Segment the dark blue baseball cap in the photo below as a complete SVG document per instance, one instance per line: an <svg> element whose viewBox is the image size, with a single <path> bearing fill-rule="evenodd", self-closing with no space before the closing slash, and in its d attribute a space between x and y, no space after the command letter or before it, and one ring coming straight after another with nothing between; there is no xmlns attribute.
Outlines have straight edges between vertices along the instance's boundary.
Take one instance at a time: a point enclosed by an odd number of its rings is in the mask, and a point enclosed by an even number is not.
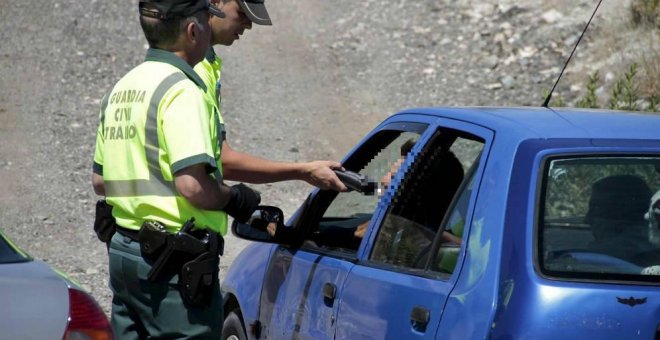
<svg viewBox="0 0 660 340"><path fill-rule="evenodd" d="M272 25L272 23L266 8L265 5L265 0L237 0L244 12L253 23L261 25Z"/></svg>
<svg viewBox="0 0 660 340"><path fill-rule="evenodd" d="M202 10L207 10L212 14L220 17L224 17L224 14L217 9L210 6L208 0L139 0L139 10L141 15L164 20L179 17L184 17L189 16Z"/></svg>

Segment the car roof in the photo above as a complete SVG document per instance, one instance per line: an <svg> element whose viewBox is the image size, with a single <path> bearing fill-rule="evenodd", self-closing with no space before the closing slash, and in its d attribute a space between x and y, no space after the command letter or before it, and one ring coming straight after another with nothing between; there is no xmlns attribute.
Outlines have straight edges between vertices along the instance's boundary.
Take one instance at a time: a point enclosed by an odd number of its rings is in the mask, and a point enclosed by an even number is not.
<svg viewBox="0 0 660 340"><path fill-rule="evenodd" d="M418 108L404 111L400 114L412 113L444 117L469 122L483 126L498 132L506 133L511 137L516 137L520 139L539 138L545 139L556 138L568 138L660 140L660 114L645 112L632 112L590 109L526 107L515 108L511 107L437 107L435 108Z"/></svg>

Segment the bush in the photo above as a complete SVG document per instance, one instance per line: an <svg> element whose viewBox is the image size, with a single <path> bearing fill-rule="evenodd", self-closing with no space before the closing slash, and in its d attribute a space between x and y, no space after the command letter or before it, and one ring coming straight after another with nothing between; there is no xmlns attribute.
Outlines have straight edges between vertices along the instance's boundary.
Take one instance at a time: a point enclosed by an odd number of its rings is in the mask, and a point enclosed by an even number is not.
<svg viewBox="0 0 660 340"><path fill-rule="evenodd" d="M613 110L637 111L642 110L652 112L658 112L660 105L660 93L652 93L647 96L642 94L637 77L639 66L637 63L632 63L622 77L615 82L608 99L606 107ZM598 102L598 97L596 93L601 81L598 70L589 77L586 86L586 91L585 95L577 100L576 106L582 108L599 108L604 107ZM567 105L559 95L555 95L550 105L556 107L561 107ZM543 97L547 97L547 92L545 92Z"/></svg>
<svg viewBox="0 0 660 340"><path fill-rule="evenodd" d="M599 72L595 71L589 78L587 85L587 92L585 96L578 101L577 107L584 108L599 108L599 105L597 99L596 91L598 87L600 80Z"/></svg>
<svg viewBox="0 0 660 340"><path fill-rule="evenodd" d="M609 101L609 108L615 110L624 110L635 111L639 110L638 101L640 99L639 88L635 79L637 74L638 67L637 63L633 63L625 74L623 78L621 78L616 82Z"/></svg>
<svg viewBox="0 0 660 340"><path fill-rule="evenodd" d="M630 7L631 11L631 15L633 24L638 26L642 25L655 27L660 29L660 0L633 0Z"/></svg>

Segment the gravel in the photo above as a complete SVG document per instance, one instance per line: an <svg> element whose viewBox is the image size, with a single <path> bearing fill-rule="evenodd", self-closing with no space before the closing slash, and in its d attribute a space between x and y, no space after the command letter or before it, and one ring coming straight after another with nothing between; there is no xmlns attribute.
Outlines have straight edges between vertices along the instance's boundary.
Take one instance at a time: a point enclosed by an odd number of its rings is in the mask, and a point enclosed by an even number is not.
<svg viewBox="0 0 660 340"><path fill-rule="evenodd" d="M223 106L230 144L236 149L274 160L301 161L316 159L340 159L360 138L385 117L402 109L421 106L541 105L543 89L549 89L593 8L595 1L557 1L539 6L538 1L378 0L351 1L294 0L268 5L275 27L255 27L232 46L215 48L225 59L223 79ZM65 0L48 2L28 0L0 3L0 129L0 228L32 255L69 274L99 301L107 313L110 307L106 248L97 241L91 229L95 197L90 184L91 166L100 99L119 78L143 59L146 48L136 16L137 1L87 1ZM580 93L569 89L582 79L605 49L598 39L619 25L618 2L603 9L559 89L571 101ZM256 186L263 194L263 203L281 206L289 217L311 189L306 183L292 182ZM228 235L226 256L222 259L222 274L246 242ZM602 75L614 70L612 63L600 62Z"/></svg>

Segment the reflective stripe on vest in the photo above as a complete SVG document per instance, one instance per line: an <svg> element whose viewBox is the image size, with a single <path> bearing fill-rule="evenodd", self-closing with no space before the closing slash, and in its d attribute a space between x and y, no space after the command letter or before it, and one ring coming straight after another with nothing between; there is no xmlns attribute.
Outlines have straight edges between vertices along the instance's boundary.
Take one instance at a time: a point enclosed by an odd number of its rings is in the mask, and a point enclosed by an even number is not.
<svg viewBox="0 0 660 340"><path fill-rule="evenodd" d="M101 106L101 116L100 120L102 129L101 130L103 134L105 130L105 113L109 102L110 92L103 97L103 98Z"/></svg>
<svg viewBox="0 0 660 340"><path fill-rule="evenodd" d="M145 153L149 170L149 179L121 180L105 180L104 184L107 196L118 197L153 196L169 197L176 196L176 192L173 181L164 180L159 163L159 155L160 147L158 139L158 108L160 103L164 96L171 87L187 78L184 73L176 72L166 78L161 82L152 95L147 113L147 119L145 125Z"/></svg>

